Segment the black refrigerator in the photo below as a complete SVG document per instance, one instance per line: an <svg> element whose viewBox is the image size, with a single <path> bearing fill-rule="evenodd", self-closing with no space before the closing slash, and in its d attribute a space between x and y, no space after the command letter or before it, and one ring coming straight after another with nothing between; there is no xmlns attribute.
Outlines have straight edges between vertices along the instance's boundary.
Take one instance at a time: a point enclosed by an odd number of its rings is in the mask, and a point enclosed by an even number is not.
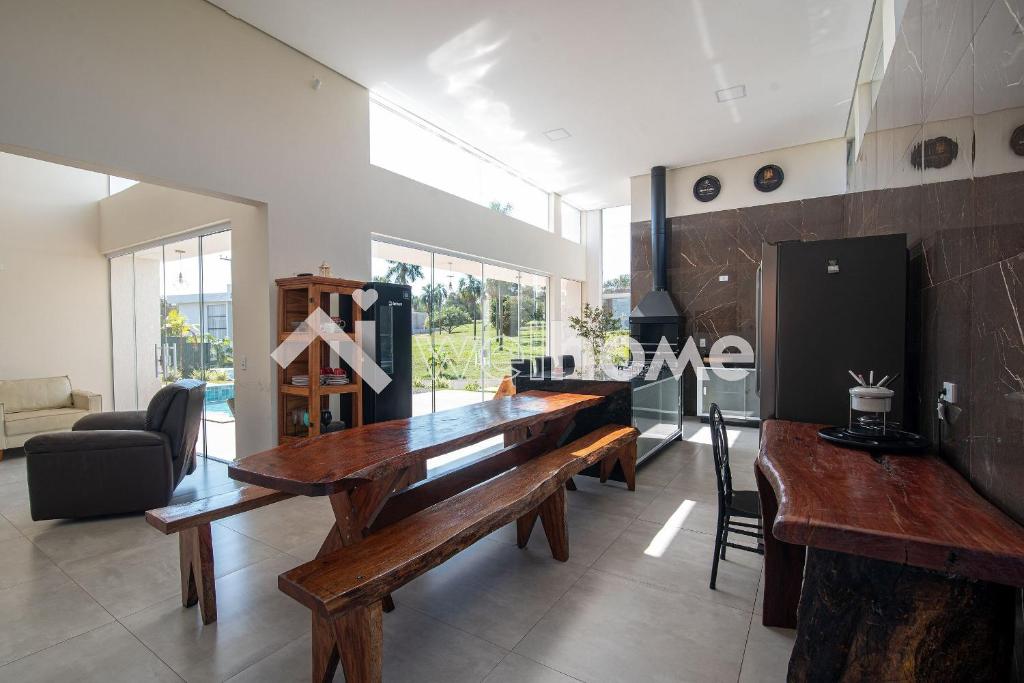
<svg viewBox="0 0 1024 683"><path fill-rule="evenodd" d="M364 290L377 292L377 299L363 314L363 321L373 320L373 334L368 334L364 325L363 349L375 361L392 381L380 392L376 392L364 383L363 398L363 420L365 424L412 416L412 305L411 286L390 283L370 282L364 286Z"/></svg>
<svg viewBox="0 0 1024 683"><path fill-rule="evenodd" d="M762 419L772 418L846 426L849 414L849 387L856 385L847 370L864 373L874 370L876 382L886 375L900 375L887 386L895 391L891 419L902 421L906 397L903 373L906 353L907 267L906 234L817 241L791 241L763 245L757 292L757 385Z"/></svg>

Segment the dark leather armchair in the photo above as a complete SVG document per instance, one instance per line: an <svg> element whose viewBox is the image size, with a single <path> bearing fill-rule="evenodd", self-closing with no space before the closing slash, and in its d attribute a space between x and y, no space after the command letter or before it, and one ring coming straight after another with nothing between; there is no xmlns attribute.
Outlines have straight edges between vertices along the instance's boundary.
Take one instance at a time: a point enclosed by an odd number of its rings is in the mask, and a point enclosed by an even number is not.
<svg viewBox="0 0 1024 683"><path fill-rule="evenodd" d="M195 450L205 394L205 382L182 380L162 388L155 394L146 411L124 411L89 415L76 422L71 431L35 436L25 443L31 515L34 520L74 518L143 511L168 505L173 492L184 476L196 468Z"/></svg>

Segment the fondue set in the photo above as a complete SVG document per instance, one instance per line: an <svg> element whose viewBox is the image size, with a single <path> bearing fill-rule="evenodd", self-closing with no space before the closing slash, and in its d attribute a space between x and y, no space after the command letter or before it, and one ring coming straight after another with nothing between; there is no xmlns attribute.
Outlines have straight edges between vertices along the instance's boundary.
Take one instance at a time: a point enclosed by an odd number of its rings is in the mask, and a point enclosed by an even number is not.
<svg viewBox="0 0 1024 683"><path fill-rule="evenodd" d="M928 440L921 436L901 429L899 423L888 420L895 392L887 386L897 378L899 373L884 376L875 384L873 371L869 371L867 381L863 375L850 370L849 374L858 384L849 389L849 417L846 427L836 426L819 429L819 436L827 441L843 446L872 451L883 451L889 453L905 453L924 451L929 445Z"/></svg>

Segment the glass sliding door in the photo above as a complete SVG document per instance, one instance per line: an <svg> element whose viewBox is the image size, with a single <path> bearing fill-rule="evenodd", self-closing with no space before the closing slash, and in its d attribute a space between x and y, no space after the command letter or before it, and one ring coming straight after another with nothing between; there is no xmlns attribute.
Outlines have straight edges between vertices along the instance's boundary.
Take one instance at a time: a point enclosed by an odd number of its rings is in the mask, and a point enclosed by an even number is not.
<svg viewBox="0 0 1024 683"><path fill-rule="evenodd" d="M218 460L231 461L235 459L235 411L231 258L231 231L225 231L200 237L200 309L198 316L200 322L201 338L198 348L201 354L199 369L207 384L204 418L206 454Z"/></svg>
<svg viewBox="0 0 1024 683"><path fill-rule="evenodd" d="M504 377L512 375L511 360L515 358L547 355L550 347L548 312L549 277L470 258L376 240L372 245L372 278L376 280L411 285L413 301L413 414L418 415L492 399ZM500 438L469 447L430 462L429 466L435 471L500 443Z"/></svg>
<svg viewBox="0 0 1024 683"><path fill-rule="evenodd" d="M433 265L432 254L428 251L377 241L371 244L371 276L376 281L410 285L412 292L412 397L413 415L428 414L434 411L434 370L435 360L433 344L429 323L432 312L431 307L433 279Z"/></svg>
<svg viewBox="0 0 1024 683"><path fill-rule="evenodd" d="M110 259L111 316L112 322L112 359L114 402L114 411L138 410L137 385L137 365L135 335L134 258L133 254L126 254Z"/></svg>
<svg viewBox="0 0 1024 683"><path fill-rule="evenodd" d="M231 303L230 230L155 246L110 259L113 357L116 410L144 410L156 392L164 385L187 377L207 382L206 400L197 447L198 453L226 461L235 459L234 404L234 376L232 342L233 317Z"/></svg>
<svg viewBox="0 0 1024 683"><path fill-rule="evenodd" d="M164 307L165 293L163 267L163 247L159 246L134 253L134 330L136 350L136 398L138 410L146 410L150 400L164 383L167 355L163 344L164 324Z"/></svg>
<svg viewBox="0 0 1024 683"><path fill-rule="evenodd" d="M522 357L520 352L519 335L520 305L519 306L520 276L519 271L485 263L483 267L484 315L483 358L485 391L492 395L498 388L503 378L512 374L511 361Z"/></svg>
<svg viewBox="0 0 1024 683"><path fill-rule="evenodd" d="M435 410L442 410L484 401L480 348L483 331L480 302L482 295L482 263L443 254L434 254L432 284L427 293L432 313L429 324L433 341Z"/></svg>
<svg viewBox="0 0 1024 683"><path fill-rule="evenodd" d="M548 291L548 277L522 271L520 275L520 325L519 334L521 355L526 358L532 358L548 355L547 297Z"/></svg>

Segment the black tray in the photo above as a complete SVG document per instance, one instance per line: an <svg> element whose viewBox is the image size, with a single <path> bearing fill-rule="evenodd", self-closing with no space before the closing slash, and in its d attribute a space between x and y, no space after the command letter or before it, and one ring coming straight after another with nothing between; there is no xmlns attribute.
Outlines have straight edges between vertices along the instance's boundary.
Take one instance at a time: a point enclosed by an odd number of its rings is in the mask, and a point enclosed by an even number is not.
<svg viewBox="0 0 1024 683"><path fill-rule="evenodd" d="M846 427L826 427L819 430L818 434L822 439L845 447L868 451L904 454L911 453L919 453L927 450L930 445L929 440L919 435L896 428L887 429L884 435L879 431L857 428L851 430Z"/></svg>

